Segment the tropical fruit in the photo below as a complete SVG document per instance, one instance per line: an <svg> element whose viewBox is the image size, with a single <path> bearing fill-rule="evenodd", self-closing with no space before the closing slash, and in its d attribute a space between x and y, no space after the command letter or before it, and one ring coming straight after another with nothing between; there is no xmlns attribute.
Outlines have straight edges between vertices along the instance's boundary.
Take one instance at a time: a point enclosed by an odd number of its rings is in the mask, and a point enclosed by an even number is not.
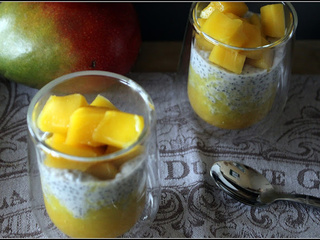
<svg viewBox="0 0 320 240"><path fill-rule="evenodd" d="M120 111L105 97L98 95L90 105L82 94L72 94L65 96L59 96L51 95L48 99L38 117L37 124L41 131L52 133L44 142L53 149L62 153L74 156L83 157L98 157L107 154L111 154L129 146L138 139L144 127L144 118L139 115ZM44 163L51 167L77 170L89 173L100 179L108 179L113 178L118 171L118 168L126 161L140 153L144 147L138 145L126 153L108 161L103 162L77 161L55 156L48 153Z"/></svg>
<svg viewBox="0 0 320 240"><path fill-rule="evenodd" d="M214 45L212 43L205 39L203 35L197 33L195 34L196 44L200 49L208 51L211 51ZM201 18L199 19L198 20L200 26L200 30L201 29L206 21L206 19Z"/></svg>
<svg viewBox="0 0 320 240"><path fill-rule="evenodd" d="M73 72L85 70L103 70L118 73L123 75L128 73L137 59L141 44L141 35L138 17L132 3L116 2L44 2L18 1L7 2L3 1L0 5L0 75L10 80L36 88L40 88L49 82L63 75Z"/></svg>
<svg viewBox="0 0 320 240"><path fill-rule="evenodd" d="M103 118L92 134L92 138L94 141L121 148L124 148L130 145L137 140L144 127L144 121L142 116L140 116L123 112L109 110L111 111L106 111Z"/></svg>
<svg viewBox="0 0 320 240"><path fill-rule="evenodd" d="M262 27L264 34L271 37L275 37L279 38L284 36L285 32L285 21L283 5L280 3L276 3L278 4L272 4L263 6L260 10L261 12L261 21Z"/></svg>
<svg viewBox="0 0 320 240"><path fill-rule="evenodd" d="M81 107L75 110L71 116L70 119L69 127L67 132L67 136L65 142L69 145L83 145L96 146L94 147L105 145L102 143L97 142L92 139L93 132L103 118L105 114L108 109L105 107L87 106L89 107Z"/></svg>
<svg viewBox="0 0 320 240"><path fill-rule="evenodd" d="M210 61L228 70L237 74L241 74L245 62L246 63L255 67L269 70L272 67L274 54L272 49L256 49L262 46L269 44L268 38L280 38L284 36L285 32L284 6L280 3L272 4L268 4L260 8L260 15L257 13L250 12L247 6L244 2L211 2L201 11L199 20L200 30L206 35L224 44L244 49L229 48L229 49L218 45L214 45L200 34L196 34L196 42L199 48L204 50L211 51L209 58Z"/></svg>
<svg viewBox="0 0 320 240"><path fill-rule="evenodd" d="M239 53L239 51L235 51L235 50L224 47L220 45L216 45L211 52L210 57L209 55L209 60L218 65L221 66L230 71L240 74L242 71L246 57L246 56Z"/></svg>
<svg viewBox="0 0 320 240"><path fill-rule="evenodd" d="M233 19L229 17L225 14L215 9L203 25L201 30L208 35L213 38L221 42L234 46L240 47L247 41L247 37L243 31L243 22L239 19Z"/></svg>
<svg viewBox="0 0 320 240"><path fill-rule="evenodd" d="M70 118L73 112L80 107L87 106L88 104L86 100L83 95L79 94L74 94L70 95L64 96L59 96L51 95L47 101L45 106L41 112L39 116L37 124L40 129L45 132L49 132L66 134L69 126Z"/></svg>
<svg viewBox="0 0 320 240"><path fill-rule="evenodd" d="M95 99L94 99L90 105L90 106L105 107L109 109L110 110L116 110L117 108L106 98L99 94L98 94Z"/></svg>
<svg viewBox="0 0 320 240"><path fill-rule="evenodd" d="M248 9L247 5L243 2L210 2L208 6L204 9L201 12L200 17L205 19L209 17L214 10L217 10L224 13L232 13L238 16L242 17L248 10Z"/></svg>

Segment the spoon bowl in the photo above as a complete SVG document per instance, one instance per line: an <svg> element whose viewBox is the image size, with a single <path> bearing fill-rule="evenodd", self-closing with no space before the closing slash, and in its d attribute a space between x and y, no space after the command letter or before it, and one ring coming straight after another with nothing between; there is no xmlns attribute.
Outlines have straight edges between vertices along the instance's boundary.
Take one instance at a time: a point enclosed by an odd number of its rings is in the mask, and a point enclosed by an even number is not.
<svg viewBox="0 0 320 240"><path fill-rule="evenodd" d="M302 203L320 208L320 199L312 196L300 194L295 194L281 193L276 191L271 183L260 173L248 166L238 162L228 161L218 161L213 164L210 170L210 174L216 185L230 196L239 201L248 205L255 206L265 206L279 200L284 200Z"/></svg>

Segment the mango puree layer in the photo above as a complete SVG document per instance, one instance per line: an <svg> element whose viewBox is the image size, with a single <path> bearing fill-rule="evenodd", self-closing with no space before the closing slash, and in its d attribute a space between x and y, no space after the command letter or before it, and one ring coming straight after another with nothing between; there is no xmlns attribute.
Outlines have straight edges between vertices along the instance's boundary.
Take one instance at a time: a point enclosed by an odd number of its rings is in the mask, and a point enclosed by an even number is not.
<svg viewBox="0 0 320 240"><path fill-rule="evenodd" d="M58 229L70 237L75 238L114 238L120 236L125 233L131 228L133 227L138 220L143 210L145 203L145 198L143 197L138 198L134 193L127 198L110 205L105 206L97 210L89 210L85 217L81 218L74 217L72 213L64 206L59 201L55 196L51 195L44 197L45 206L49 216Z"/></svg>

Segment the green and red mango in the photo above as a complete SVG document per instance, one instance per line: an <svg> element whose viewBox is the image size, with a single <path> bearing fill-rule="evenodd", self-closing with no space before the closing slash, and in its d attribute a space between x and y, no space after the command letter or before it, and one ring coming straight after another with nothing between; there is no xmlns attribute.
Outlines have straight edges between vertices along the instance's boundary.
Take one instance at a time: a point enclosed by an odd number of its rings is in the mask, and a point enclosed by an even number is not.
<svg viewBox="0 0 320 240"><path fill-rule="evenodd" d="M39 88L56 78L68 73L84 70L104 70L127 75L135 62L139 52L141 43L141 37L139 21L132 3L56 2L2 2L0 6L0 74L10 80L33 87Z"/></svg>

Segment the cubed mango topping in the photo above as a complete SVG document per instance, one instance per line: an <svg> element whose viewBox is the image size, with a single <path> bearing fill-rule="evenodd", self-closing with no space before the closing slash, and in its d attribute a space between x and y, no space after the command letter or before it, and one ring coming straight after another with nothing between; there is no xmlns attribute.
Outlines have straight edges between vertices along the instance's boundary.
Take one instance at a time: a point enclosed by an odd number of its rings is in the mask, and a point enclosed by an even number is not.
<svg viewBox="0 0 320 240"><path fill-rule="evenodd" d="M260 30L258 27L248 22L244 21L243 22L243 31L246 36L247 36L247 40L242 47L249 48L255 48L261 46L262 46L262 38Z"/></svg>
<svg viewBox="0 0 320 240"><path fill-rule="evenodd" d="M274 51L272 51L269 49L263 49L265 50L260 50L261 54L262 55L258 58L254 59L253 58L249 59L249 57L246 62L252 66L259 68L270 70L273 64L274 55ZM268 41L264 38L262 38L262 42L265 44L268 44Z"/></svg>
<svg viewBox="0 0 320 240"><path fill-rule="evenodd" d="M240 17L242 17L248 10L248 9L247 5L243 2L211 2L201 11L200 16L202 18L203 18L207 19L211 14L214 10L217 10L224 13L232 13Z"/></svg>
<svg viewBox="0 0 320 240"><path fill-rule="evenodd" d="M196 42L195 40L197 46L201 49L203 50L210 51L211 51L214 45L215 44L213 44L204 38L205 37L201 35L197 33L196 32L195 38ZM198 19L198 21L201 29L204 24L206 20L207 19L203 19L202 18Z"/></svg>
<svg viewBox="0 0 320 240"><path fill-rule="evenodd" d="M104 143L100 143L93 140L92 136L95 129L103 118L108 108L103 107L86 106L88 107L81 107L74 111L70 118L70 122L68 130L66 140L66 144L71 145L79 145L100 146L105 145Z"/></svg>
<svg viewBox="0 0 320 240"><path fill-rule="evenodd" d="M79 145L81 144L75 145L70 145L66 143L66 136L63 134L57 133L53 133L51 137L47 139L46 138L46 143L54 149L60 152L70 155L82 157L95 157L99 156L103 154L105 150L105 147L93 147L86 145Z"/></svg>
<svg viewBox="0 0 320 240"><path fill-rule="evenodd" d="M98 94L95 99L94 99L90 105L90 106L105 107L109 109L110 110L117 110L117 108L112 104L110 100L105 97L101 96L103 95Z"/></svg>
<svg viewBox="0 0 320 240"><path fill-rule="evenodd" d="M231 18L227 15L215 9L203 25L201 30L208 35L213 38L219 41L233 46L240 47L247 41L247 37L243 31L243 21L240 19L235 19Z"/></svg>
<svg viewBox="0 0 320 240"><path fill-rule="evenodd" d="M267 36L279 38L284 36L285 32L285 22L284 9L282 4L280 3L276 3L278 4L271 4L263 6L260 10L261 14L261 22L263 31Z"/></svg>
<svg viewBox="0 0 320 240"><path fill-rule="evenodd" d="M104 163L100 163L94 164L89 167L85 170L85 172L90 174L93 175L101 180L105 180L112 179L115 177L118 172L118 170L113 163L109 162L102 162Z"/></svg>
<svg viewBox="0 0 320 240"><path fill-rule="evenodd" d="M95 130L92 136L94 141L121 148L125 148L135 142L138 138L142 131L144 127L144 121L143 117L138 115L117 111L110 110L105 113L104 117L99 124Z"/></svg>
<svg viewBox="0 0 320 240"><path fill-rule="evenodd" d="M55 157L49 154L47 154L47 155L44 162L45 165L52 168L63 169L74 170L78 170L83 172L87 169L93 164L88 162L83 162L70 160L63 158L59 157Z"/></svg>
<svg viewBox="0 0 320 240"><path fill-rule="evenodd" d="M66 96L59 96L51 95L44 106L38 118L37 124L40 130L44 132L48 132L59 133L65 134L69 128L70 117L75 110L80 107L87 106L88 104L86 100L83 95L79 94L74 94Z"/></svg>
<svg viewBox="0 0 320 240"><path fill-rule="evenodd" d="M97 157L116 152L127 147L136 141L139 137L144 127L144 118L140 115L123 112L118 109L105 97L98 95L90 105L82 94L72 94L65 96L50 96L38 117L37 123L40 130L51 133L50 137L45 140L46 144L55 150L69 155L81 157ZM107 161L97 162L76 161L54 156L48 152L44 162L47 166L55 168L72 169L88 173L102 180L114 178L118 172L121 165L130 159L134 158L137 154L141 154L143 147L138 145L132 149L125 153Z"/></svg>
<svg viewBox="0 0 320 240"><path fill-rule="evenodd" d="M218 65L228 70L238 74L242 73L242 63L249 64L255 67L269 70L272 67L274 54L272 49L255 49L270 43L267 39L268 37L275 38L280 38L284 36L285 32L285 21L284 8L281 3L272 4L268 4L260 8L260 15L257 13L249 12L248 6L243 2L211 2L201 11L200 16L197 20L200 25L200 30L205 34L225 44L236 47L247 48L251 48L251 50L237 50L227 51L220 47L216 48L212 43L211 45L199 34L196 35L196 43L199 48L203 50L211 51L209 60Z"/></svg>
<svg viewBox="0 0 320 240"><path fill-rule="evenodd" d="M258 27L258 28L260 31L261 32L262 25L261 24L261 20L258 14L257 13L253 13L249 18L249 22L257 27Z"/></svg>
<svg viewBox="0 0 320 240"><path fill-rule="evenodd" d="M220 45L216 45L211 52L209 58L209 60L216 64L225 68L230 71L240 74L242 71L246 58L246 56L241 54L237 51L224 47Z"/></svg>

